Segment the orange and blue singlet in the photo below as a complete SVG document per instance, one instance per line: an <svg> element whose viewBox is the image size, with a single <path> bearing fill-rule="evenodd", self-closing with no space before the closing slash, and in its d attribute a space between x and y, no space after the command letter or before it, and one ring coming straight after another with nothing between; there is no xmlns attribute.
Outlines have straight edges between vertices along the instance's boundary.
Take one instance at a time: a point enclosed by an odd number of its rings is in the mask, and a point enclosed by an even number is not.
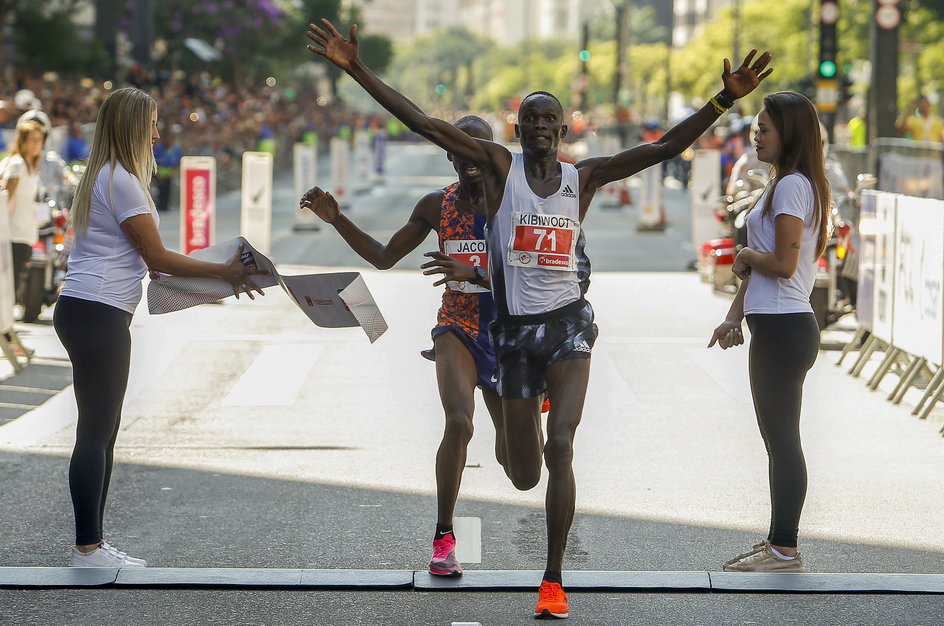
<svg viewBox="0 0 944 626"><path fill-rule="evenodd" d="M437 317L437 324L431 332L433 338L445 332L454 332L471 352L476 362L479 387L494 389L497 383L497 368L487 329L496 316L495 303L491 292L467 283L450 282L444 290L442 304ZM460 213L456 208L459 183L454 183L444 189L438 233L441 252L469 265L487 265L487 255L485 249L485 232L486 216Z"/></svg>

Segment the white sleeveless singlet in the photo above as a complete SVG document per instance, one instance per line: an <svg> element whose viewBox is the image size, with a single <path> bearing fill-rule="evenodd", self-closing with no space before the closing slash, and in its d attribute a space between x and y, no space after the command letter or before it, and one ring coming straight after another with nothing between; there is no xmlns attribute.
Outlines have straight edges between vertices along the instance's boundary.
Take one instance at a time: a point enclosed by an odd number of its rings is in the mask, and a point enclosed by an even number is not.
<svg viewBox="0 0 944 626"><path fill-rule="evenodd" d="M562 162L561 186L552 194L543 199L532 191L525 176L523 154L513 153L500 208L486 228L492 289L500 316L540 315L556 310L581 298L578 274L577 241L580 233L578 189L579 175L574 165Z"/></svg>

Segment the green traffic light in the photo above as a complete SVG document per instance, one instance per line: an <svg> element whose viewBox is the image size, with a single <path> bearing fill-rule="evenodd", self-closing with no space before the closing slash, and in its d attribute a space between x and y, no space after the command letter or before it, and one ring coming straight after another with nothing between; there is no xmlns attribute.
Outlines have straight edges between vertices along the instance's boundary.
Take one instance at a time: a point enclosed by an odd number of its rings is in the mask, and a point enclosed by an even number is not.
<svg viewBox="0 0 944 626"><path fill-rule="evenodd" d="M820 75L825 78L831 78L835 76L837 72L837 66L835 62L826 60L828 61L824 61L820 64L819 71Z"/></svg>
<svg viewBox="0 0 944 626"><path fill-rule="evenodd" d="M445 94L447 90L446 86L443 84L439 84L435 87L435 91L437 95L441 96L445 95Z"/></svg>
<svg viewBox="0 0 944 626"><path fill-rule="evenodd" d="M591 57L589 50L584 49L579 52L578 57L581 62L588 62Z"/></svg>

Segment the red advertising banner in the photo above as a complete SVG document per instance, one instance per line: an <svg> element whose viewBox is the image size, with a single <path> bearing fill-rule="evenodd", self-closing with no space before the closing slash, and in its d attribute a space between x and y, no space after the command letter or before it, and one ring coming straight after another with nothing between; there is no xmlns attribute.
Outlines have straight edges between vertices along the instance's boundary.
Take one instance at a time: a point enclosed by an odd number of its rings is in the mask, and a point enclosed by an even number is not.
<svg viewBox="0 0 944 626"><path fill-rule="evenodd" d="M183 157L181 164L181 205L182 209L181 224L181 252L185 254L214 245L215 207L215 180L216 170L214 157Z"/></svg>

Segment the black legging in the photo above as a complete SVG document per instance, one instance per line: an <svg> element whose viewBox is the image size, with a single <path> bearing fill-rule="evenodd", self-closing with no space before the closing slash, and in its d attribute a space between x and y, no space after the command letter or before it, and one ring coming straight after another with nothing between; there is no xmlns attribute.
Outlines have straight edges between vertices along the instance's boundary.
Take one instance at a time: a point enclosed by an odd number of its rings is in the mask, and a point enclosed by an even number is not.
<svg viewBox="0 0 944 626"><path fill-rule="evenodd" d="M102 520L113 464L113 451L119 426L123 401L128 379L131 348L130 326L132 315L110 305L61 295L56 305L53 320L57 334L68 353L73 366L74 389L78 411L76 442L69 469L69 481L74 510L77 545L91 545L103 540Z"/></svg>
<svg viewBox="0 0 944 626"><path fill-rule="evenodd" d="M803 385L807 372L815 361L819 347L819 328L812 313L789 314L752 314L745 316L751 332L749 360L750 382L758 424L768 453L771 506L771 520L768 538L773 545L796 548L799 522L807 490L807 470L801 445L799 426Z"/></svg>
<svg viewBox="0 0 944 626"><path fill-rule="evenodd" d="M19 301L25 297L25 294L20 294L21 286L24 280L27 265L32 255L32 247L30 244L18 242L11 242L12 258L12 267L14 282L14 290L15 298Z"/></svg>

